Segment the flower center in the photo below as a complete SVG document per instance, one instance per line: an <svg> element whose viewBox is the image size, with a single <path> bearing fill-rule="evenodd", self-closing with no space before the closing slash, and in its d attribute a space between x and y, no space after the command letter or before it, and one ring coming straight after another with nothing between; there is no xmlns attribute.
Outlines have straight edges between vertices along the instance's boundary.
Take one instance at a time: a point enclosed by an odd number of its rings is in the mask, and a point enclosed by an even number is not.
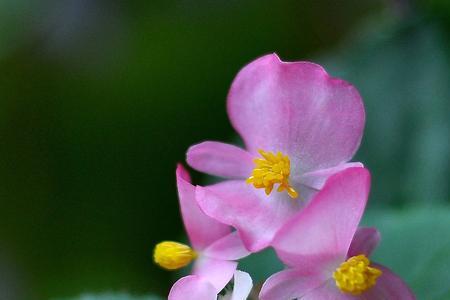
<svg viewBox="0 0 450 300"><path fill-rule="evenodd" d="M257 150L263 158L254 158L255 167L250 177L245 181L249 184L253 184L254 188L264 188L267 195L271 193L275 184L279 184L277 191L281 192L285 190L292 199L299 197L297 191L289 184L290 166L290 161L288 156L278 151L276 154L272 152L266 152L262 150Z"/></svg>
<svg viewBox="0 0 450 300"><path fill-rule="evenodd" d="M153 257L155 262L162 267L169 270L175 270L183 267L187 265L194 259L197 257L197 253L193 249L188 246L184 244L170 241L159 242L155 247Z"/></svg>
<svg viewBox="0 0 450 300"><path fill-rule="evenodd" d="M364 255L358 255L350 258L339 266L333 274L333 278L335 279L336 285L341 291L345 293L349 293L353 295L358 295L374 286L378 277L382 274L382 271L376 268L370 266L370 260Z"/></svg>

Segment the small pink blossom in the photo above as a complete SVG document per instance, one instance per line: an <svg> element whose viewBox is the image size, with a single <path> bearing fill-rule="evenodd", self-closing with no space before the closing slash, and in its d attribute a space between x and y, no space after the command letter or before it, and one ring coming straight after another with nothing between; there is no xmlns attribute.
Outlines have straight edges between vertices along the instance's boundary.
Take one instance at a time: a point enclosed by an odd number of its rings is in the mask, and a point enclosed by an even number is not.
<svg viewBox="0 0 450 300"><path fill-rule="evenodd" d="M193 275L182 278L175 283L176 289L183 289L184 284L190 285L193 282L200 282L207 281L209 285L208 289L213 289L216 295L220 292L231 279L236 270L237 264L237 260L250 254L245 248L236 232L232 232L229 225L222 224L206 215L201 211L195 199L195 188L190 182L190 178L188 172L179 164L176 173L179 199L182 217L192 249L195 254L195 260L192 271ZM169 296L169 299L181 299L174 296Z"/></svg>
<svg viewBox="0 0 450 300"><path fill-rule="evenodd" d="M336 274L343 263L354 257L365 257L366 262L371 263L367 258L379 242L380 236L377 230L373 228L358 228L367 200L370 187L370 174L365 168L349 168L330 177L323 188L314 198L306 208L300 212L282 227L274 239L272 244L278 256L289 268L273 275L265 282L260 294L260 300L300 299L305 300L354 300L358 299L371 300L388 299L411 300L416 298L402 280L386 267L376 264L362 268L362 264L358 265L358 269L352 269L349 276L356 278L350 285L351 291L337 286L338 282L348 284L348 277L341 282ZM368 275L360 272L373 272ZM355 288L354 282L360 284ZM370 282L371 275L374 280Z"/></svg>
<svg viewBox="0 0 450 300"><path fill-rule="evenodd" d="M218 295L217 291L211 283L205 278L195 275L186 276L177 281L173 286L168 297L169 300L184 300L188 299L203 300L246 300L253 286L251 277L246 272L238 271L234 271L233 289L230 291L225 291L225 295Z"/></svg>
<svg viewBox="0 0 450 300"><path fill-rule="evenodd" d="M246 247L252 252L260 250L268 246L277 230L292 216L303 207L316 192L321 189L326 179L333 174L349 167L362 166L362 163L348 163L358 148L361 140L365 121L364 107L360 95L354 87L345 81L330 77L321 66L308 62L282 62L275 53L259 58L242 69L233 82L228 97L228 114L232 124L245 143L246 149L223 143L207 141L193 146L187 151L187 161L190 166L202 172L232 179L218 184L197 189L197 199L200 206L205 213L219 221L233 226L237 229ZM274 167L262 175L257 170L253 161L263 155L276 155L280 152ZM259 167L266 165L263 159ZM268 172L277 169L275 173Z"/></svg>

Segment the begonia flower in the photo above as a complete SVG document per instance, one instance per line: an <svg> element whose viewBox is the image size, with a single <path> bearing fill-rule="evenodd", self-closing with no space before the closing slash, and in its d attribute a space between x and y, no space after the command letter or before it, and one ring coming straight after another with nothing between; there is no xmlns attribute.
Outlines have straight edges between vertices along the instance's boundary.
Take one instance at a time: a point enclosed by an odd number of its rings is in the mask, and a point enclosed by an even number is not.
<svg viewBox="0 0 450 300"><path fill-rule="evenodd" d="M192 270L192 274L200 278L207 280L218 294L231 279L237 267L237 260L249 254L236 232L231 232L232 228L228 225L222 224L204 214L200 209L195 199L195 187L191 184L189 175L185 169L179 164L176 171L178 193L181 212L185 228L190 242L190 246L178 242L168 241L164 241L156 245L154 252L154 262L164 268L170 270L174 270L179 269L188 265L195 260ZM183 280L178 286L182 285Z"/></svg>
<svg viewBox="0 0 450 300"><path fill-rule="evenodd" d="M312 300L354 300L358 299L370 300L391 299L406 300L415 299L414 295L403 281L386 267L371 262L368 258L380 239L379 232L373 228L358 228L367 200L370 186L370 174L365 168L350 168L330 177L323 188L311 201L309 205L284 225L277 234L272 244L278 256L289 268L273 275L265 282L260 293L260 300L289 300L293 299Z"/></svg>
<svg viewBox="0 0 450 300"><path fill-rule="evenodd" d="M187 299L210 300L246 300L252 288L252 280L248 273L236 270L234 274L233 286L232 290L225 289L225 293L218 295L217 291L211 283L206 279L196 275L192 275L184 277L176 282L173 286L169 294L168 300L183 300Z"/></svg>
<svg viewBox="0 0 450 300"><path fill-rule="evenodd" d="M253 252L266 247L271 241L276 231L285 223L287 219L301 209L316 192L321 189L325 181L330 175L349 167L362 166L362 163L349 163L360 144L365 121L364 107L358 91L350 84L342 80L330 77L321 66L308 62L282 62L275 53L259 58L242 69L233 82L228 97L227 105L230 121L245 143L245 149L230 144L208 141L192 146L187 153L187 163L195 169L209 174L232 179L218 184L198 189L199 193L197 200L205 213L221 222L234 226L241 236L246 247Z"/></svg>

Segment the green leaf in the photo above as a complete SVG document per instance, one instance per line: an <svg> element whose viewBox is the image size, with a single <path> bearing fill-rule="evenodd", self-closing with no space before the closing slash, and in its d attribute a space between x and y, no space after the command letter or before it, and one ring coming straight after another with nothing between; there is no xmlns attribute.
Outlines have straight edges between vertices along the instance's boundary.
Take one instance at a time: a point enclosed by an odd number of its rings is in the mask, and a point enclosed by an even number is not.
<svg viewBox="0 0 450 300"><path fill-rule="evenodd" d="M381 233L383 239L373 255L373 260L387 266L404 279L414 291L418 299L437 300L450 299L450 287L449 283L450 273L450 207L425 207L402 211L393 211L383 210L368 212L364 219L364 224L377 227Z"/></svg>

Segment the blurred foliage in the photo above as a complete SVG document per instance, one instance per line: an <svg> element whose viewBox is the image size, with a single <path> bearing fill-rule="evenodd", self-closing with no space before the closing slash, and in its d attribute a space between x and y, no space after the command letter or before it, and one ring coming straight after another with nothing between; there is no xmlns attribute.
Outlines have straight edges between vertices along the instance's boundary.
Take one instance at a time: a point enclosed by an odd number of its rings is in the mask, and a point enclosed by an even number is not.
<svg viewBox="0 0 450 300"><path fill-rule="evenodd" d="M345 78L357 86L365 102L367 115L365 135L356 159L365 163L372 173L372 204L386 204L401 206L417 203L426 204L449 202L448 180L450 175L449 150L450 107L448 100L450 96L450 58L446 40L448 36L434 23L416 19L398 24L384 24L378 19L372 19L361 32L356 32L351 41L344 43L342 48L323 60L324 65L336 76Z"/></svg>
<svg viewBox="0 0 450 300"><path fill-rule="evenodd" d="M373 171L372 205L406 207L413 203L430 204L448 202L448 146L449 52L446 1L417 1L416 5L408 6L406 1L396 1L396 5L380 1L300 1L209 1L104 1L74 0L33 2L8 0L0 2L0 179L0 276L8 285L1 286L0 295L9 295L8 299L43 299L73 296L87 291L124 290L141 294L153 292L165 295L174 277L151 264L151 249L160 239L177 239L182 231L176 196L174 172L176 162L184 160L184 152L190 144L206 139L231 140L234 134L225 113L225 99L231 80L244 64L263 54L276 51L285 60L318 58L334 76L343 77L356 85L365 99L367 110L367 131L358 157ZM259 280L268 273L250 260L247 266ZM255 262L273 256L270 251L255 258ZM202 178L197 174L193 175L197 183Z"/></svg>
<svg viewBox="0 0 450 300"><path fill-rule="evenodd" d="M145 296L137 297L122 293L106 293L104 294L86 294L79 297L68 299L65 300L161 300L163 299L155 296Z"/></svg>
<svg viewBox="0 0 450 300"><path fill-rule="evenodd" d="M249 256L243 259L239 263L239 269L251 274L253 281L256 285L261 284L270 276L275 273L284 269L283 263L277 258L275 251L271 248L270 248ZM269 261L271 263L265 263Z"/></svg>
<svg viewBox="0 0 450 300"><path fill-rule="evenodd" d="M414 208L403 211L388 210L372 211L368 212L363 223L367 225L376 227L380 230L382 237L381 243L373 255L373 260L387 266L406 281L414 291L418 299L437 300L450 299L450 287L447 282L450 277L450 236L447 231L450 226L450 210L448 206L444 207L436 206L427 208Z"/></svg>

